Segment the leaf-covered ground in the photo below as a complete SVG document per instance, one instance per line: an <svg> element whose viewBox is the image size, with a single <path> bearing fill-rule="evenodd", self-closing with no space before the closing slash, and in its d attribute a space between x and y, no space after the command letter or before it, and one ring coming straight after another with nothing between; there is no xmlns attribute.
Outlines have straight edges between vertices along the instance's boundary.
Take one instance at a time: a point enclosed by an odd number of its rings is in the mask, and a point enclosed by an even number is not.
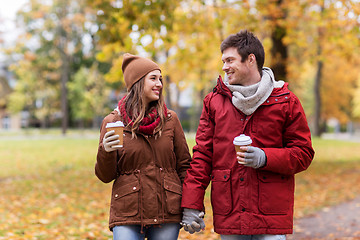
<svg viewBox="0 0 360 240"><path fill-rule="evenodd" d="M0 240L21 239L82 239L113 239L108 229L108 215L111 184L103 184L94 175L94 166L97 147L97 141L96 137L88 139L76 138L48 137L44 139L28 138L13 138L0 137L0 209ZM295 214L296 219L309 215L326 206L331 206L354 198L360 194L360 190L357 185L360 181L360 155L353 149L359 149L360 143L355 143L314 139L314 146L316 153L315 160L308 170L297 175L296 181ZM179 239L194 239L201 240L220 239L218 235L213 232L210 200L207 193L205 205L207 212L205 219L207 227L205 231L191 235L181 230ZM190 139L189 144L191 149L194 141Z"/></svg>

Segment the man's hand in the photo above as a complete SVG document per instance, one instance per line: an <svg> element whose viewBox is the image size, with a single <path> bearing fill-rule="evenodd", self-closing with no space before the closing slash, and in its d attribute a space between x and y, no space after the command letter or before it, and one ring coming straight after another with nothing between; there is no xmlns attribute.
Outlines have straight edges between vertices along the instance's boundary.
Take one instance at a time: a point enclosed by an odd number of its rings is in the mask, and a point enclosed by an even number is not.
<svg viewBox="0 0 360 240"><path fill-rule="evenodd" d="M118 145L120 141L118 140L119 136L120 135L114 135L115 131L113 130L112 130L108 132L104 135L103 141L103 145L106 152L109 152L117 150L118 147L121 147Z"/></svg>
<svg viewBox="0 0 360 240"><path fill-rule="evenodd" d="M201 230L205 229L205 224L203 219L204 217L204 213L205 212L194 209L184 208L182 221L181 224L184 228L184 230L192 234L195 232L199 232Z"/></svg>
<svg viewBox="0 0 360 240"><path fill-rule="evenodd" d="M246 150L246 152L237 152L237 157L238 163L242 164L245 166L255 168L259 168L265 166L266 162L266 157L265 153L262 149L255 147L250 146L248 147L242 147L239 149Z"/></svg>

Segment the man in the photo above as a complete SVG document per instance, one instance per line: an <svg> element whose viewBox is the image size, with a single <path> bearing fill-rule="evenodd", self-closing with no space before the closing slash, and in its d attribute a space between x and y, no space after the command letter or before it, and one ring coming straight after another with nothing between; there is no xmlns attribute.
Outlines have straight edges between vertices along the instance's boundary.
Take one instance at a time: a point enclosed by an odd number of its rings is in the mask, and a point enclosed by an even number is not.
<svg viewBox="0 0 360 240"><path fill-rule="evenodd" d="M307 169L313 159L314 153L311 142L311 135L303 109L299 100L288 88L288 84L281 81L276 81L270 68L263 68L265 54L261 42L252 33L245 30L230 36L222 42L221 47L223 66L226 78L223 82L220 76L214 91L205 97L199 125L196 136L196 144L193 150L193 160L184 182L183 188L182 207L184 208L182 224L185 230L191 233L197 232L205 227L202 218L205 210L203 204L205 191L211 180L211 200L213 211L214 231L221 235L222 240L260 239L264 240L277 239L286 239L285 234L292 234L293 222L294 188L294 174ZM243 133L252 139L251 147L242 147L243 152L236 152L233 143L233 138Z"/></svg>

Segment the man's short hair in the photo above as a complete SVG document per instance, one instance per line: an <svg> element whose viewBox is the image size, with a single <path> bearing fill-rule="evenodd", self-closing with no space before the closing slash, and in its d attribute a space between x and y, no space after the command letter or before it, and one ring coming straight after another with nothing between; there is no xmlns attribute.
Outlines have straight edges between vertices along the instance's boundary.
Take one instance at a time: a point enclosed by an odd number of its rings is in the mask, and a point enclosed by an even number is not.
<svg viewBox="0 0 360 240"><path fill-rule="evenodd" d="M258 70L261 76L262 74L262 69L264 64L265 54L263 46L259 39L252 33L246 30L242 30L238 32L238 33L230 35L222 42L220 47L222 53L227 49L231 47L233 47L237 48L237 52L238 52L242 59L241 61L244 62L251 53L255 55L258 69Z"/></svg>

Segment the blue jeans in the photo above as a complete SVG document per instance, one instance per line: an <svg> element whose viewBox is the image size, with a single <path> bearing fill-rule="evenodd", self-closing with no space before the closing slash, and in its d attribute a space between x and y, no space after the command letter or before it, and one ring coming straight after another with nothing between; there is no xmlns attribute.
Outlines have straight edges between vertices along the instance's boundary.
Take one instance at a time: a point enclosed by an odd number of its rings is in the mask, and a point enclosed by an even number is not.
<svg viewBox="0 0 360 240"><path fill-rule="evenodd" d="M221 236L221 240L286 240L286 235L275 235L263 234L261 235L219 235Z"/></svg>
<svg viewBox="0 0 360 240"><path fill-rule="evenodd" d="M168 224L163 224L155 226L145 226L143 229L143 233L141 233L141 225L129 225L115 226L113 229L113 240L144 240L146 236L148 240L177 240L179 233L180 227L180 223L166 223Z"/></svg>

